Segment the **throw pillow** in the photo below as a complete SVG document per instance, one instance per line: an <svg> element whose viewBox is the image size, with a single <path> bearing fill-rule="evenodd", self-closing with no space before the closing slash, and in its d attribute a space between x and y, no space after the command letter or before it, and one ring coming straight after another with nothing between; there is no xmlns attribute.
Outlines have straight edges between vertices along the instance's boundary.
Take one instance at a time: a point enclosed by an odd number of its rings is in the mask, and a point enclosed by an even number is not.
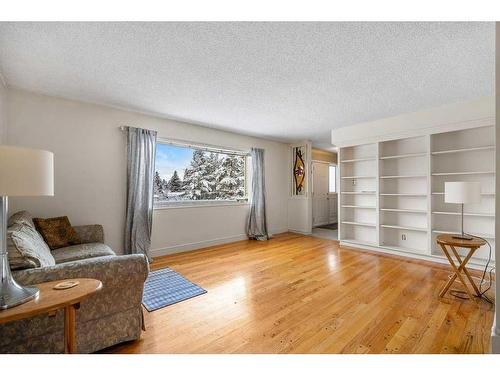
<svg viewBox="0 0 500 375"><path fill-rule="evenodd" d="M31 214L27 211L19 211L15 213L8 219L8 225L9 227L15 224L24 224L30 226L34 228L33 218Z"/></svg>
<svg viewBox="0 0 500 375"><path fill-rule="evenodd" d="M79 235L71 225L67 216L51 218L46 219L38 218L33 219L36 228L43 238L51 250L64 247L80 244L81 242Z"/></svg>
<svg viewBox="0 0 500 375"><path fill-rule="evenodd" d="M33 227L21 224L14 224L13 226L9 227L7 232L8 236L8 253L10 266L12 270L19 269L42 267L52 266L55 265L55 260L51 253L49 248L40 235Z"/></svg>

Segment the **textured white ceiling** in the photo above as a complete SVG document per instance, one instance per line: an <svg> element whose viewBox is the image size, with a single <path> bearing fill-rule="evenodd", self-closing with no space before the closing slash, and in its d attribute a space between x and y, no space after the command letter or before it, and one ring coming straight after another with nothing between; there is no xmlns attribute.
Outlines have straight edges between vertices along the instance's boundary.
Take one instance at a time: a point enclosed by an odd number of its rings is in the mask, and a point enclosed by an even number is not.
<svg viewBox="0 0 500 375"><path fill-rule="evenodd" d="M288 141L311 138L317 146L328 146L330 129L422 109L494 94L494 23L6 23L0 24L0 68L8 85L47 94L124 107L237 132Z"/></svg>

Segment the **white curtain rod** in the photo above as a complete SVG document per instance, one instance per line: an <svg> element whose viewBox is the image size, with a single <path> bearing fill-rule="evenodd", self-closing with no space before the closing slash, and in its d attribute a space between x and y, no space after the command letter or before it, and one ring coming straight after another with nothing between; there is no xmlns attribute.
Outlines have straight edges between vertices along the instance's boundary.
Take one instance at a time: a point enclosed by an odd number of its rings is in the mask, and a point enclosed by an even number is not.
<svg viewBox="0 0 500 375"><path fill-rule="evenodd" d="M182 140L162 138L163 137L158 137L157 140L158 143L168 144L176 146L184 147L188 147L198 149L209 152L216 152L235 155L248 156L250 155L250 152L236 149L226 148L219 146L212 145ZM118 130L125 131L127 127L125 126L120 126Z"/></svg>

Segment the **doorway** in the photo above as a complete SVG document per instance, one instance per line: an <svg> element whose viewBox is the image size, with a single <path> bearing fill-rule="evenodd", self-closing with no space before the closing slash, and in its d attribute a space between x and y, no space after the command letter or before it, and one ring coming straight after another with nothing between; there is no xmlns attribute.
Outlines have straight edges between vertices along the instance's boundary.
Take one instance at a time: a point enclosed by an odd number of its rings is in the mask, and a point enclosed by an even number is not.
<svg viewBox="0 0 500 375"><path fill-rule="evenodd" d="M313 236L336 240L338 239L338 229L337 216L338 209L337 186L337 165L333 163L321 161L312 161L312 230Z"/></svg>

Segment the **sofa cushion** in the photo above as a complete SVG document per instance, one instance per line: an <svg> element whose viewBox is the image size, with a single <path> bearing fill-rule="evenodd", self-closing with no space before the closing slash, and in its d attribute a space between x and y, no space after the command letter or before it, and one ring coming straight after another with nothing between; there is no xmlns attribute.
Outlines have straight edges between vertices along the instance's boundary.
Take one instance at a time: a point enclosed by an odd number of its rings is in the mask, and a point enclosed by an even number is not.
<svg viewBox="0 0 500 375"><path fill-rule="evenodd" d="M67 216L63 216L59 217L45 219L39 218L34 218L33 221L36 228L43 238L51 250L70 246L82 243L78 234L71 225Z"/></svg>
<svg viewBox="0 0 500 375"><path fill-rule="evenodd" d="M107 256L112 256L116 255L110 247L104 244L100 243L89 243L85 244L81 244L52 250L52 254L57 264L80 260L90 258L100 257Z"/></svg>
<svg viewBox="0 0 500 375"><path fill-rule="evenodd" d="M35 228L33 221L33 216L27 211L19 211L15 213L8 219L8 225L9 227L15 224L22 224L30 226L34 228Z"/></svg>
<svg viewBox="0 0 500 375"><path fill-rule="evenodd" d="M55 265L55 260L51 253L49 248L40 235L34 228L28 225L17 223L7 228L8 252L10 267L13 269L18 269L44 267Z"/></svg>

